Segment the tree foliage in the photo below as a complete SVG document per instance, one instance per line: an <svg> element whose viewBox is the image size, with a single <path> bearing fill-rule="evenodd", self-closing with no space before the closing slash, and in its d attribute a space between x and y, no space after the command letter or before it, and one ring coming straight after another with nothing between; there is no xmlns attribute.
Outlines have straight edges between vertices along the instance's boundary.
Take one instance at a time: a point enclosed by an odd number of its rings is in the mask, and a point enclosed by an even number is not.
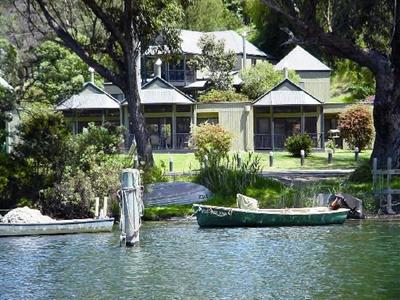
<svg viewBox="0 0 400 300"><path fill-rule="evenodd" d="M185 15L183 23L183 28L198 31L203 31L205 32L223 30L232 30L240 28L242 24L240 18L233 12L228 9L224 4L222 0L199 0L188 6L185 10Z"/></svg>
<svg viewBox="0 0 400 300"><path fill-rule="evenodd" d="M69 50L52 41L45 41L32 51L35 59L31 67L32 71L29 79L26 85L27 90L24 98L28 101L39 101L44 103L48 103L53 105L68 98L81 90L84 83L89 81L90 77L90 73L88 70L88 65L81 60L76 54ZM102 86L102 80L96 76L96 84Z"/></svg>
<svg viewBox="0 0 400 300"><path fill-rule="evenodd" d="M200 39L199 44L202 54L194 57L189 63L190 67L197 69L200 69L205 73L209 75L210 82L210 86L218 90L229 90L232 86L232 82L233 78L231 74L236 62L236 54L232 51L225 51L225 44L223 40L217 40L213 34L204 34Z"/></svg>
<svg viewBox="0 0 400 300"><path fill-rule="evenodd" d="M62 1L30 0L22 0L20 10L34 30L47 36L50 29L58 38L57 42L75 53L88 65L94 68L99 75L106 80L113 83L123 91L127 101L130 121L129 131L135 135L139 159L148 163L153 164L152 150L144 122L144 118L140 106L140 96L138 88L139 81L138 72L138 60L142 51L146 51L151 44L156 46L155 50L174 51L179 46L179 35L176 27L180 24L183 10L180 1L148 0L133 1L129 0L117 1L85 0L81 1L69 0Z"/></svg>
<svg viewBox="0 0 400 300"><path fill-rule="evenodd" d="M344 60L342 59L335 62L334 72L333 76L332 81L334 85L334 95L333 93L332 98L341 94L350 94L351 100L364 100L367 96L374 95L375 91L375 81L374 76L370 70L355 63L349 60Z"/></svg>
<svg viewBox="0 0 400 300"><path fill-rule="evenodd" d="M245 95L241 93L236 92L233 90L216 90L212 89L199 96L197 100L202 103L226 102L243 102L250 101L248 97Z"/></svg>
<svg viewBox="0 0 400 300"><path fill-rule="evenodd" d="M339 122L338 126L340 130L341 135L346 141L352 149L353 148L358 147L360 151L370 145L373 138L374 131L372 115L370 111L367 106L361 105L352 105L339 115Z"/></svg>
<svg viewBox="0 0 400 300"><path fill-rule="evenodd" d="M195 129L191 139L191 146L194 150L194 154L197 160L203 163L209 161L216 163L226 156L230 148L232 139L232 135L225 129L221 125L216 125L205 123L195 128Z"/></svg>
<svg viewBox="0 0 400 300"><path fill-rule="evenodd" d="M247 17L254 28L254 29L251 33L250 38L259 48L267 53L276 57L277 58L283 57L289 49L284 43L287 41L287 34L281 28L289 26L288 22L268 7L258 0L246 0L244 6L244 12Z"/></svg>
<svg viewBox="0 0 400 300"><path fill-rule="evenodd" d="M370 70L374 77L376 84L374 106L374 124L376 135L372 156L377 157L379 162L383 164L387 157L393 157L396 167L400 167L400 127L398 121L400 117L400 49L400 5L395 1L388 0L326 1L322 0L308 1L262 0L271 9L290 24L290 28L287 28L288 36L288 42L306 44L311 47L317 47L327 55L346 58Z"/></svg>
<svg viewBox="0 0 400 300"><path fill-rule="evenodd" d="M276 85L284 79L284 73L281 71L275 70L274 66L268 62L260 62L255 65L245 69L241 71L240 75L243 81L242 92L247 95L251 99L257 99L257 98L273 88ZM290 80L297 84L300 80L300 78L294 70L290 70L288 75Z"/></svg>

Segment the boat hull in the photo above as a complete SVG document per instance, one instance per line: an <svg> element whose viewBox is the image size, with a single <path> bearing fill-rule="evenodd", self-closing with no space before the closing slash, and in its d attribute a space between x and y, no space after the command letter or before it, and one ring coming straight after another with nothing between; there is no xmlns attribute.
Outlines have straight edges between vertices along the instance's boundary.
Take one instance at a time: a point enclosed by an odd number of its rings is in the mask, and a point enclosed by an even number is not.
<svg viewBox="0 0 400 300"><path fill-rule="evenodd" d="M16 224L6 223L0 223L0 237L13 236L42 235L71 234L84 233L108 232L112 231L113 224L114 222L114 218L107 219L83 219L69 220L57 221L49 223Z"/></svg>
<svg viewBox="0 0 400 300"><path fill-rule="evenodd" d="M310 226L334 224L342 224L347 218L348 209L331 210L323 208L308 209L310 213L307 213L307 209L269 209L263 210L261 209L253 211L235 208L229 208L200 205L193 205L198 223L200 227L262 227L285 226Z"/></svg>

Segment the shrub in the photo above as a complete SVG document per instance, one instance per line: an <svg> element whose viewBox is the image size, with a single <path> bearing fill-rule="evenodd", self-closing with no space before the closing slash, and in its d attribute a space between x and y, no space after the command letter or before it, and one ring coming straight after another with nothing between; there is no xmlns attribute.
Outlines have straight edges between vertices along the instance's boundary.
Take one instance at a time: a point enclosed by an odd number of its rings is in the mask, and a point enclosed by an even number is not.
<svg viewBox="0 0 400 300"><path fill-rule="evenodd" d="M255 99L272 89L272 88L285 78L283 72L275 70L274 66L267 62L260 62L255 65L245 69L246 70L241 71L240 75L243 81L242 92L246 95L251 99ZM301 78L292 69L289 73L289 77L293 82L298 83Z"/></svg>
<svg viewBox="0 0 400 300"><path fill-rule="evenodd" d="M259 177L259 174L261 170L260 158L249 153L248 158L243 160L239 165L239 156L234 154L233 158L226 157L224 161L210 160L209 164L202 168L197 176L196 181L210 189L212 192L217 193L223 196L231 195L234 196L238 193L243 193L250 186L254 185Z"/></svg>
<svg viewBox="0 0 400 300"><path fill-rule="evenodd" d="M360 151L368 146L371 142L374 134L373 121L372 114L366 106L360 105L352 105L344 111L339 115L339 122L338 126L340 130L341 135L352 148L358 147Z"/></svg>
<svg viewBox="0 0 400 300"><path fill-rule="evenodd" d="M69 150L70 134L64 122L63 116L59 113L43 110L36 110L34 113L24 118L18 127L19 132L18 135L19 139L17 144L14 145L13 158L14 167L17 171L14 177L15 190L23 191L23 196L35 201L38 201L39 190L44 189L50 186L61 179L65 164L69 156Z"/></svg>
<svg viewBox="0 0 400 300"><path fill-rule="evenodd" d="M222 102L243 102L250 101L248 97L244 94L238 93L232 90L216 90L212 89L206 93L201 95L198 97L198 101L203 103Z"/></svg>
<svg viewBox="0 0 400 300"><path fill-rule="evenodd" d="M64 218L68 219L93 217L93 213L91 211L91 207L93 206L95 194L93 188L90 178L81 170L75 170L77 171L65 173L61 181L55 184L53 188L46 189L43 194L40 201L41 210L45 214L55 218Z"/></svg>
<svg viewBox="0 0 400 300"><path fill-rule="evenodd" d="M144 166L142 176L142 183L145 185L153 183L162 182L167 182L167 179L164 174L165 174L165 164L162 160L161 163L161 167L155 166L147 166L149 165Z"/></svg>
<svg viewBox="0 0 400 300"><path fill-rule="evenodd" d="M207 157L209 162L210 160L220 161L224 157L226 157L231 145L232 136L229 132L219 125L215 125L207 123L205 123L195 128L195 129L191 139L191 146L195 151L194 153L196 158L201 163L205 161L205 157Z"/></svg>
<svg viewBox="0 0 400 300"><path fill-rule="evenodd" d="M313 144L313 142L311 138L308 134L299 134L288 137L285 142L285 147L289 153L290 152L294 157L300 157L301 155L301 150L305 150L305 155L307 156L311 153Z"/></svg>
<svg viewBox="0 0 400 300"><path fill-rule="evenodd" d="M41 198L40 205L43 212L52 216L62 218L74 218L89 217L93 215L91 209L93 206L94 198L98 196L101 200L108 196L110 212L114 208L117 201L117 192L120 187L120 173L123 168L128 167L129 161L122 159L115 155L107 155L100 151L96 151L95 147L89 146L81 157L80 165L66 166L65 171L61 180L55 183L53 187L46 190Z"/></svg>
<svg viewBox="0 0 400 300"><path fill-rule="evenodd" d="M102 151L107 154L111 154L119 152L122 141L122 134L124 130L123 127L117 127L110 124L105 124L105 126L99 127L92 123L89 123L88 129L87 131L76 136L76 140L78 149L78 152L82 152L86 148L89 146L94 146L97 151Z"/></svg>

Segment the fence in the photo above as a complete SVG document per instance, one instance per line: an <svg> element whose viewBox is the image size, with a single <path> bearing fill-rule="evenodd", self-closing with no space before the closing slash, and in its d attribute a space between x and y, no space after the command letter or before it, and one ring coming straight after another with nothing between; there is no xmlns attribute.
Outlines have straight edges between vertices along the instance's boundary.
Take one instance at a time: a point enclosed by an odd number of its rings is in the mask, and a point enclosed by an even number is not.
<svg viewBox="0 0 400 300"><path fill-rule="evenodd" d="M377 158L373 158L373 168L372 172L373 178L373 191L375 198L379 199L380 207L381 210L385 209L388 214L395 214L393 207L400 205L400 202L396 201L393 201L393 195L400 195L400 189L392 189L392 180L393 176L400 176L400 169L392 169L392 158L388 157L386 165L386 170L382 169L378 169L378 162Z"/></svg>

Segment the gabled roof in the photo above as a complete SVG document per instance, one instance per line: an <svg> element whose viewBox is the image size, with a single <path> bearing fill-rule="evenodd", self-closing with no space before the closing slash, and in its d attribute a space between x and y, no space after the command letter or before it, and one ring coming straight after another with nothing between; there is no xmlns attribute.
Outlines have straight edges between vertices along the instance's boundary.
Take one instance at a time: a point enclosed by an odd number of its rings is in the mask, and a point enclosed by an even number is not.
<svg viewBox="0 0 400 300"><path fill-rule="evenodd" d="M192 98L185 94L175 87L163 79L159 77L155 77L150 81L143 86L140 92L141 100L141 104L192 104L195 102ZM127 104L126 100L121 104Z"/></svg>
<svg viewBox="0 0 400 300"><path fill-rule="evenodd" d="M275 68L278 70L282 70L285 68L292 70L301 71L330 71L331 69L315 57L301 47L297 45L292 51L288 53L285 57L276 64Z"/></svg>
<svg viewBox="0 0 400 300"><path fill-rule="evenodd" d="M323 103L316 98L288 79L285 79L276 86L253 102L253 106L268 106L301 105L319 105Z"/></svg>
<svg viewBox="0 0 400 300"><path fill-rule="evenodd" d="M119 101L94 84L90 82L84 84L83 88L79 94L71 96L70 98L62 101L57 105L55 109L63 111L68 110L94 109L119 109L120 105Z"/></svg>
<svg viewBox="0 0 400 300"><path fill-rule="evenodd" d="M225 31L221 31L205 32L185 30L181 30L180 33L181 45L180 43L181 52L185 54L189 54L198 55L202 54L198 44L200 39L202 35L207 34L214 35L217 40L224 40L225 44L225 49L230 50L239 55L243 55L243 43L242 36L237 33L237 32L229 30ZM272 56L267 54L259 49L253 44L246 40L246 54L252 56L256 56L263 57L269 59L276 59ZM151 46L148 52L154 54Z"/></svg>

